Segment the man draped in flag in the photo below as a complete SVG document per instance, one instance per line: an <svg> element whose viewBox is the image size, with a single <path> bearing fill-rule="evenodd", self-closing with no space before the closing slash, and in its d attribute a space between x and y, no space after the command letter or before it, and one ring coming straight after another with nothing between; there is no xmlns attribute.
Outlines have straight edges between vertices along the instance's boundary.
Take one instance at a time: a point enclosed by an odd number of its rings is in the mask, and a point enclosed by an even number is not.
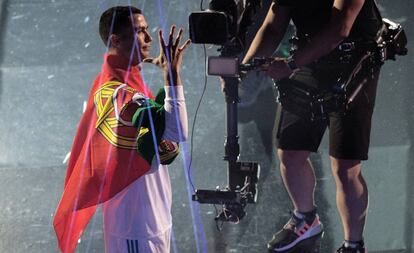
<svg viewBox="0 0 414 253"><path fill-rule="evenodd" d="M73 144L64 185L64 190L54 218L54 226L57 236L59 247L62 252L74 252L79 238L99 204L103 203L104 233L106 252L163 253L170 251L171 219L171 187L167 164L171 163L178 154L178 142L186 140L188 131L187 114L182 83L180 77L180 69L184 51L190 43L190 39L180 45L183 29L175 36L175 26L171 27L168 43L164 42L162 31L159 32L160 54L157 58L149 58L152 39L148 31L148 26L141 10L131 6L117 6L109 9L102 14L99 25L99 33L108 49L101 71L93 83L86 109L81 119ZM164 71L164 88L154 97L143 81L140 74L141 65L143 61L155 64Z"/></svg>

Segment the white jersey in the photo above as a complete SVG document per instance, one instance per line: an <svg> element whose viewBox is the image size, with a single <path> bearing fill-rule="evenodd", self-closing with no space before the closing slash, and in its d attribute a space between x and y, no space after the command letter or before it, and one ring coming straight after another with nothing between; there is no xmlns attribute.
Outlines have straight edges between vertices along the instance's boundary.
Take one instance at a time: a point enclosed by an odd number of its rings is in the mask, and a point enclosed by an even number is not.
<svg viewBox="0 0 414 253"><path fill-rule="evenodd" d="M150 170L121 192L103 204L104 232L116 237L133 239L138 238L142 239L154 237L170 229L172 225L171 211L172 195L168 166L162 165L158 162L156 157L154 157ZM188 134L188 128L186 107L184 97L183 86L170 87L166 86L165 89L166 95L164 109L165 107L165 130L162 139L178 142L185 141Z"/></svg>

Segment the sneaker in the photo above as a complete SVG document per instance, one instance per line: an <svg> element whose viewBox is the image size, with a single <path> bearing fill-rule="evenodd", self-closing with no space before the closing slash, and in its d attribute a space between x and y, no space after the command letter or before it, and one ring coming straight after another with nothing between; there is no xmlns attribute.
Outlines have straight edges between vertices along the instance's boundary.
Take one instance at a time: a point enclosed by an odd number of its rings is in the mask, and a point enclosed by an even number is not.
<svg viewBox="0 0 414 253"><path fill-rule="evenodd" d="M280 252L290 250L301 242L307 239L319 236L323 233L323 226L319 219L319 215L315 215L314 219L310 222L306 222L305 218L299 218L294 214L292 214L292 218L288 222L280 231L273 235L272 240L267 244L269 252Z"/></svg>
<svg viewBox="0 0 414 253"><path fill-rule="evenodd" d="M335 252L338 253L368 253L364 246L364 244L361 240L361 242L358 242L358 244L355 248L351 247L347 247L346 242L343 242L343 243L340 248Z"/></svg>

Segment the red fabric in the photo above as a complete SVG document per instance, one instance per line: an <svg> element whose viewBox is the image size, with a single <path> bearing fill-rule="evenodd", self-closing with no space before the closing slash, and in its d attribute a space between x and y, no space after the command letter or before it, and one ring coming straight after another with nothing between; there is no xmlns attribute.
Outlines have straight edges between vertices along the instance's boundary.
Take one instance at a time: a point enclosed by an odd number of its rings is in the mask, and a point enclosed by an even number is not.
<svg viewBox="0 0 414 253"><path fill-rule="evenodd" d="M96 127L97 119L97 109L94 103L94 95L107 81L120 81L136 91L144 93L147 97L154 98L142 80L138 67L128 68L128 59L123 59L118 56L106 55L102 70L95 79L89 97L86 110L81 119L73 144L64 185L64 190L56 212L53 222L60 250L65 253L74 252L78 240L99 204L106 201L118 193L150 169L150 165L143 158L139 156L135 149L128 149L117 147L110 143ZM119 126L113 129L120 136L136 138L138 132L135 127ZM125 105L132 97L131 93L124 92L117 96L119 104Z"/></svg>

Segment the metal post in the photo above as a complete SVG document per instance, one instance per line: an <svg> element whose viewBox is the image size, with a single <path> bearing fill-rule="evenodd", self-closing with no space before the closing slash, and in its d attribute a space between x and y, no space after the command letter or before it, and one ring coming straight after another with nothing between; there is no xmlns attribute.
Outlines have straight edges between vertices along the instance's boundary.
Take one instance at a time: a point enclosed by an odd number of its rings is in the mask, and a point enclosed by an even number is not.
<svg viewBox="0 0 414 253"><path fill-rule="evenodd" d="M225 153L224 160L228 161L228 187L232 190L236 190L237 186L241 187L238 182L239 174L238 162L240 151L240 147L238 141L238 105L237 105L239 101L238 92L239 79L235 77L223 77L225 83L224 87L224 91L227 108L226 113L226 123L227 133L225 143Z"/></svg>

